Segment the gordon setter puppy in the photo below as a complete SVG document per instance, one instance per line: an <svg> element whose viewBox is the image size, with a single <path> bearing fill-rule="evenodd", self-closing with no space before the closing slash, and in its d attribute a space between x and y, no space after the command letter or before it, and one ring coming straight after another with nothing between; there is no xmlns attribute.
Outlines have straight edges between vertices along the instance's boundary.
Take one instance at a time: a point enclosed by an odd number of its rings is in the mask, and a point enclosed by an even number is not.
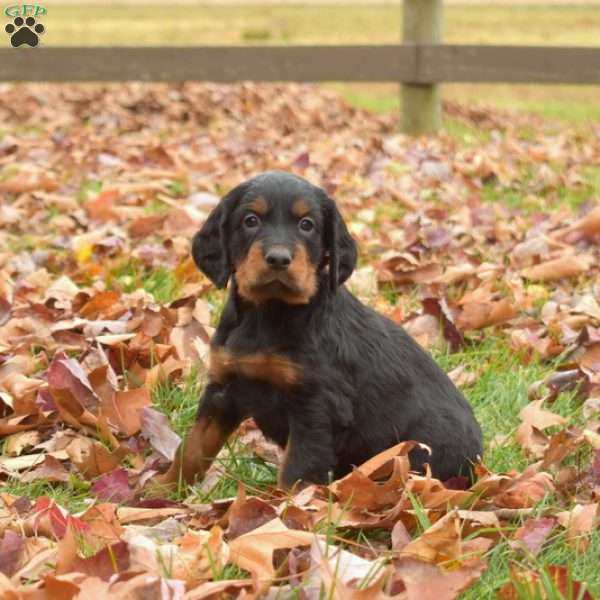
<svg viewBox="0 0 600 600"><path fill-rule="evenodd" d="M343 285L356 266L357 249L335 205L323 190L292 174L276 171L262 173L228 192L193 239L193 258L200 269L221 289L230 281L230 293L211 345L209 380L200 403L196 419L168 472L158 478L158 483L171 484L181 480L191 483L202 478L221 447L243 419L252 416L264 434L285 449L278 482L286 489L298 482L327 483L330 477L338 478L376 454L403 440L416 440L431 447L431 455L419 448L410 452L411 467L419 472L428 461L434 476L442 480L470 472L470 466L482 452L481 430L467 401L433 359L401 327L361 303Z"/></svg>

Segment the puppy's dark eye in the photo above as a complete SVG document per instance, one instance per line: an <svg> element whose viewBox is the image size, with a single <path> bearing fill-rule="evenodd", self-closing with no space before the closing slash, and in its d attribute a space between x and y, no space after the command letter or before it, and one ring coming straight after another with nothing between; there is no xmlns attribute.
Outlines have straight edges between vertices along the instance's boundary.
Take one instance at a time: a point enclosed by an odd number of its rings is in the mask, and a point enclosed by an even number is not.
<svg viewBox="0 0 600 600"><path fill-rule="evenodd" d="M315 225L312 219L308 218L302 218L299 223L299 227L302 231L306 232L310 232L314 229Z"/></svg>
<svg viewBox="0 0 600 600"><path fill-rule="evenodd" d="M246 215L243 222L245 227L249 229L253 229L257 228L260 224L260 220L259 217L254 214L249 214L247 215Z"/></svg>

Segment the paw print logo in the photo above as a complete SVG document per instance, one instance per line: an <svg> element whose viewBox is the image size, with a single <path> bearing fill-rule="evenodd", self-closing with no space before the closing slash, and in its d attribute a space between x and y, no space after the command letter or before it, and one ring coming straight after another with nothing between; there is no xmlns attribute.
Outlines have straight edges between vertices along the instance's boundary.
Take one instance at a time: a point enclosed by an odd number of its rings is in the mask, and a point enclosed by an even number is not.
<svg viewBox="0 0 600 600"><path fill-rule="evenodd" d="M5 26L6 33L11 36L10 39L11 45L15 48L25 44L35 48L39 42L39 35L43 34L45 30L44 26L40 23L36 24L36 20L31 16L24 19L18 15L13 21Z"/></svg>

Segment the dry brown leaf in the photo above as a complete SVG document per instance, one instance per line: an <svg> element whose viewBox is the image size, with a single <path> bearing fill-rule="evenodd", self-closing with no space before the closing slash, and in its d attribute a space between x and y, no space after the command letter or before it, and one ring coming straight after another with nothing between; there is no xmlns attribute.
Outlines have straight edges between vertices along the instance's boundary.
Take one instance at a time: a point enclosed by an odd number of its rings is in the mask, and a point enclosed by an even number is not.
<svg viewBox="0 0 600 600"><path fill-rule="evenodd" d="M455 323L459 330L464 331L475 330L503 323L517 316L518 312L517 307L506 298L497 301L479 302L469 302L461 305L461 309L455 318Z"/></svg>
<svg viewBox="0 0 600 600"><path fill-rule="evenodd" d="M486 568L486 564L482 562L474 566L465 566L455 569L446 571L439 566L411 558L402 558L396 571L406 590L406 600L454 600L464 590L480 577Z"/></svg>
<svg viewBox="0 0 600 600"><path fill-rule="evenodd" d="M567 539L570 546L577 552L585 552L589 547L590 542L589 535L594 528L598 526L598 503L593 503L585 505L577 504L569 510L558 513L557 517L560 524L567 529Z"/></svg>
<svg viewBox="0 0 600 600"><path fill-rule="evenodd" d="M223 539L223 532L220 527L215 526L209 532L203 531L193 532L189 531L183 536L173 541L178 548L173 558L170 576L175 579L182 579L187 582L196 582L210 579L213 575L215 569L222 569L228 560L229 550Z"/></svg>
<svg viewBox="0 0 600 600"><path fill-rule="evenodd" d="M151 405L151 397L149 388L144 386L133 390L125 391L118 391L110 398L102 399L100 405L100 409L103 415L107 417L111 424L115 426L121 432L130 437L141 430L141 410Z"/></svg>
<svg viewBox="0 0 600 600"><path fill-rule="evenodd" d="M100 503L94 505L86 510L80 517L82 521L87 527L86 532L90 537L103 543L117 541L123 533L123 528L117 517L117 505L109 503Z"/></svg>
<svg viewBox="0 0 600 600"><path fill-rule="evenodd" d="M516 433L516 437L519 444L529 455L535 458L540 458L543 454L548 445L548 438L544 435L543 430L553 426L563 425L567 422L563 417L542 408L544 400L537 400L530 403L523 408L519 414L521 421Z"/></svg>
<svg viewBox="0 0 600 600"><path fill-rule="evenodd" d="M523 548L534 556L538 554L547 538L556 524L556 519L549 517L534 519L529 519L515 531L514 540L511 544L518 548Z"/></svg>
<svg viewBox="0 0 600 600"><path fill-rule="evenodd" d="M228 597L227 594L233 596L241 591L247 591L252 588L252 584L251 580L245 579L240 580L231 580L207 582L200 585L188 591L185 595L185 600L214 600L221 597ZM246 596L250 600L252 596ZM244 596L240 596L242 599Z"/></svg>
<svg viewBox="0 0 600 600"><path fill-rule="evenodd" d="M553 237L558 238L563 238L572 231L581 231L587 238L592 238L600 233L600 206L596 205L583 217L566 228L560 229L553 233Z"/></svg>
<svg viewBox="0 0 600 600"><path fill-rule="evenodd" d="M176 516L182 517L189 514L190 510L186 508L177 507L153 508L143 508L120 506L117 510L117 516L118 522L122 525L144 522L148 521L150 522Z"/></svg>
<svg viewBox="0 0 600 600"><path fill-rule="evenodd" d="M110 452L104 445L99 442L86 438L80 437L73 441L66 449L71 461L86 478L92 479L117 468L125 457L130 451L122 446L118 447L114 452Z"/></svg>
<svg viewBox="0 0 600 600"><path fill-rule="evenodd" d="M530 467L527 469L508 486L495 496L494 501L498 507L513 508L518 509L531 507L544 498L547 493L554 490L554 484L551 475L545 472L537 472L537 466L533 469Z"/></svg>
<svg viewBox="0 0 600 600"><path fill-rule="evenodd" d="M420 446L417 442L410 441L401 443L377 455L366 462L345 477L331 484L330 489L338 498L340 504L357 509L366 509L374 511L396 503L400 496L410 470L410 461L408 455L413 448ZM377 481L369 477L375 474L388 475L385 481ZM386 468L387 472L380 472L382 468Z"/></svg>
<svg viewBox="0 0 600 600"><path fill-rule="evenodd" d="M391 476L385 482L376 482L357 469L339 481L330 486L341 504L356 509L375 511L393 505L398 501L408 477L410 466L408 456L393 457L393 470Z"/></svg>
<svg viewBox="0 0 600 600"><path fill-rule="evenodd" d="M547 469L549 466L558 465L566 458L582 447L585 442L585 438L580 431L574 428L566 428L551 436L547 447L543 455L543 458L540 469Z"/></svg>
<svg viewBox="0 0 600 600"><path fill-rule="evenodd" d="M586 347L582 355L579 359L579 364L583 371L587 373L592 377L596 375L600 374L600 342L589 345Z"/></svg>
<svg viewBox="0 0 600 600"><path fill-rule="evenodd" d="M400 553L400 557L415 558L421 561L438 564L450 561L456 561L462 554L460 522L457 512L454 510L447 514L429 528L425 532L405 546Z"/></svg>
<svg viewBox="0 0 600 600"><path fill-rule="evenodd" d="M50 192L58 188L58 182L47 173L41 173L22 171L0 182L0 192L14 194L18 194L40 190Z"/></svg>
<svg viewBox="0 0 600 600"><path fill-rule="evenodd" d="M35 430L31 431L27 431L15 433L5 437L3 449L4 453L13 457L18 456L24 452L24 450L29 449L37 445L41 440L40 431Z"/></svg>
<svg viewBox="0 0 600 600"><path fill-rule="evenodd" d="M445 487L443 483L429 475L423 476L412 475L406 485L407 490L411 492L414 496L419 498L419 502L426 508L431 509L442 509L450 507L458 507L468 505L469 501L474 497L470 490L451 489Z"/></svg>
<svg viewBox="0 0 600 600"><path fill-rule="evenodd" d="M566 278L575 277L588 271L592 262L588 256L582 256L566 255L559 258L544 262L532 267L521 270L521 274L525 279L544 281L554 281Z"/></svg>
<svg viewBox="0 0 600 600"><path fill-rule="evenodd" d="M238 493L236 499L229 508L224 518L228 524L228 539L232 540L244 534L254 530L277 517L276 509L265 501L257 497L253 497L247 498L245 488L241 483L238 488Z"/></svg>
<svg viewBox="0 0 600 600"><path fill-rule="evenodd" d="M278 549L291 548L310 545L315 538L317 534L288 529L278 517L262 526L233 540L229 545L230 549L230 560L239 567L247 570L261 582L266 583L272 580L275 576L276 572L273 566L273 552Z"/></svg>

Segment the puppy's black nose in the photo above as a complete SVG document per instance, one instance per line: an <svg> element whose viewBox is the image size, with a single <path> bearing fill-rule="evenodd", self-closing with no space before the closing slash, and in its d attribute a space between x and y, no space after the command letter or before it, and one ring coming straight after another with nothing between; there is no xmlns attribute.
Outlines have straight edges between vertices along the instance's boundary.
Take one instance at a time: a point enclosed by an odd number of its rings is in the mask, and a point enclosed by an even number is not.
<svg viewBox="0 0 600 600"><path fill-rule="evenodd" d="M267 252L265 259L268 264L272 269L277 270L286 270L291 262L292 258L291 254L289 250L283 247L274 247Z"/></svg>

